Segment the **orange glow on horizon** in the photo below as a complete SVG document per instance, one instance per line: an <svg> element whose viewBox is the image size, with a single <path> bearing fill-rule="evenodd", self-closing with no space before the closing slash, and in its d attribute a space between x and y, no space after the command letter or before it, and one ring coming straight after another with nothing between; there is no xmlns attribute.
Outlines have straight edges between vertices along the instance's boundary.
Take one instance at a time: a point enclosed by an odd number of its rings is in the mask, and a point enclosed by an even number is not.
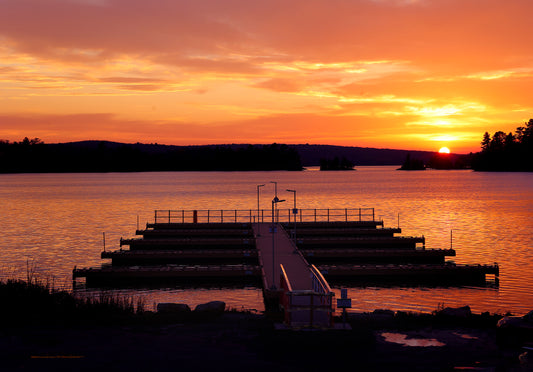
<svg viewBox="0 0 533 372"><path fill-rule="evenodd" d="M483 132L512 132L533 116L533 51L533 34L527 28L533 2L521 0L508 4L496 0L465 4L462 0L409 1L393 0L315 1L274 2L238 0L230 5L214 0L199 0L192 3L159 1L87 0L25 0L8 0L0 2L0 139L18 141L25 137L38 137L49 143L92 139L184 145L235 143L304 143L433 151L437 145L451 144L457 153L479 152Z"/></svg>
<svg viewBox="0 0 533 372"><path fill-rule="evenodd" d="M450 152L449 148L447 147L442 147L439 149L439 153L444 154L449 154Z"/></svg>

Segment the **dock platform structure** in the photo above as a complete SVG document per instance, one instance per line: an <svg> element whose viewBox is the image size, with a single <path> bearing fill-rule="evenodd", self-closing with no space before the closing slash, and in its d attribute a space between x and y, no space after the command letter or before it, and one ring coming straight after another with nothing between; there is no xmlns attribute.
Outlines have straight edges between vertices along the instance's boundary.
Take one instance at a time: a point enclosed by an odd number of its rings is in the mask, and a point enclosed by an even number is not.
<svg viewBox="0 0 533 372"><path fill-rule="evenodd" d="M385 227L382 220L376 220L373 208L357 209L299 209L296 215L292 209L271 211L266 210L156 211L153 223L148 223L145 229L136 229L137 239L120 239L120 250L101 252L101 258L112 261L99 268L74 268L73 279L84 278L88 287L135 285L146 282L162 282L173 281L187 285L197 281L222 281L262 285L266 310L283 308L286 323L295 326L329 327L335 310L334 295L328 281L337 284L348 282L356 284L370 283L387 279L397 284L407 280L411 283L452 284L486 284L486 275L499 276L499 265L458 265L445 261L445 257L457 255L453 249L426 249L424 236L412 237L396 236L402 229Z"/></svg>

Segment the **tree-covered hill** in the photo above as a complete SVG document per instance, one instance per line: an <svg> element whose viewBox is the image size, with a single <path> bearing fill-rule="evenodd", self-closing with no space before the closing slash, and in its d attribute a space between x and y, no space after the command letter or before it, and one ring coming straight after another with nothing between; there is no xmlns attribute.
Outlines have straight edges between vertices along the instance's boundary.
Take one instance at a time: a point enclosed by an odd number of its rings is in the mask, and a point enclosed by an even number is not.
<svg viewBox="0 0 533 372"><path fill-rule="evenodd" d="M213 146L175 146L135 144L125 144L103 141L92 141L58 144L45 144L37 138L30 140L26 137L23 141L11 143L7 141L0 141L0 173L68 172L118 172L141 171L240 171L263 170L302 170L299 154L293 147L278 144L249 146L234 148L229 145Z"/></svg>
<svg viewBox="0 0 533 372"><path fill-rule="evenodd" d="M481 144L481 152L474 154L472 161L472 169L479 171L533 171L533 119L530 119L525 125L517 128L514 134L501 131L494 132L492 138L488 132L485 132Z"/></svg>

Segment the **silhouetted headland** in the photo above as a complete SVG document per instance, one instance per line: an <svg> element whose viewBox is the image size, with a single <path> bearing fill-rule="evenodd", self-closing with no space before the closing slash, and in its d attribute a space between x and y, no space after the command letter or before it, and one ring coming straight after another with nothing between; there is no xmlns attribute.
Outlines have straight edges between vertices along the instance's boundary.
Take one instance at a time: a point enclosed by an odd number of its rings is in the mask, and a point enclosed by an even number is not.
<svg viewBox="0 0 533 372"><path fill-rule="evenodd" d="M474 154L472 161L472 168L477 171L533 171L533 119L531 119L523 126L517 127L515 133L506 133L502 131L495 132L491 139L489 132L485 132L481 144L481 152Z"/></svg>

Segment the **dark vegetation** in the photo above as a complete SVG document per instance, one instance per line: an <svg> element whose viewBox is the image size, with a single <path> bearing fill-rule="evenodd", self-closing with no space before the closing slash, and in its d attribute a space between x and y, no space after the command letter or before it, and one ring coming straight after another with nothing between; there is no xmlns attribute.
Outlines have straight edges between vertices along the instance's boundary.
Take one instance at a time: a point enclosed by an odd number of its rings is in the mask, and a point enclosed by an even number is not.
<svg viewBox="0 0 533 372"><path fill-rule="evenodd" d="M404 162L400 168L397 169L400 170L425 170L426 168L424 162L420 159L412 159L410 153L408 153Z"/></svg>
<svg viewBox="0 0 533 372"><path fill-rule="evenodd" d="M525 125L517 128L514 134L498 131L493 134L492 139L488 132L485 132L481 144L481 152L474 154L472 161L472 169L479 171L533 171L533 119L530 119Z"/></svg>
<svg viewBox="0 0 533 372"><path fill-rule="evenodd" d="M44 283L12 280L0 283L2 302L0 318L0 353L2 370L77 371L112 370L116 371L147 370L175 370L177 365L182 370L207 370L216 369L239 371L326 370L332 366L363 370L448 371L455 367L484 368L491 370L520 370L519 357L522 343L510 346L499 344L496 323L503 316L486 313L475 316L468 307L453 309L443 307L431 314L425 314L377 310L372 313L350 314L347 320L353 331L326 331L320 332L277 330L273 327L272 320L264 316L247 312L227 311L215 317L184 317L182 313L170 314L153 313L135 305L131 299L104 296L94 299L78 299L67 292L54 290ZM384 341L384 332L405 334L408 338L434 339L444 343L443 347L410 347Z"/></svg>
<svg viewBox="0 0 533 372"><path fill-rule="evenodd" d="M321 159L320 162L320 170L322 171L335 170L352 170L354 169L354 165L352 161L348 160L347 158L343 156L343 157L339 159L339 157L335 157L332 159Z"/></svg>
<svg viewBox="0 0 533 372"><path fill-rule="evenodd" d="M0 328L39 325L69 325L92 324L121 324L132 321L143 312L144 305L141 299L137 300L130 297L108 295L104 293L96 297L78 298L66 291L53 289L51 283L42 283L36 280L10 280L0 283L0 296L3 304L0 308Z"/></svg>
<svg viewBox="0 0 533 372"><path fill-rule="evenodd" d="M66 172L118 172L141 171L240 171L263 170L302 170L302 164L296 148L281 144L233 147L229 145L225 146L174 146L134 144L124 144L102 141L93 141L58 144L45 144L37 138L31 140L27 138L20 142L0 141L0 173Z"/></svg>

